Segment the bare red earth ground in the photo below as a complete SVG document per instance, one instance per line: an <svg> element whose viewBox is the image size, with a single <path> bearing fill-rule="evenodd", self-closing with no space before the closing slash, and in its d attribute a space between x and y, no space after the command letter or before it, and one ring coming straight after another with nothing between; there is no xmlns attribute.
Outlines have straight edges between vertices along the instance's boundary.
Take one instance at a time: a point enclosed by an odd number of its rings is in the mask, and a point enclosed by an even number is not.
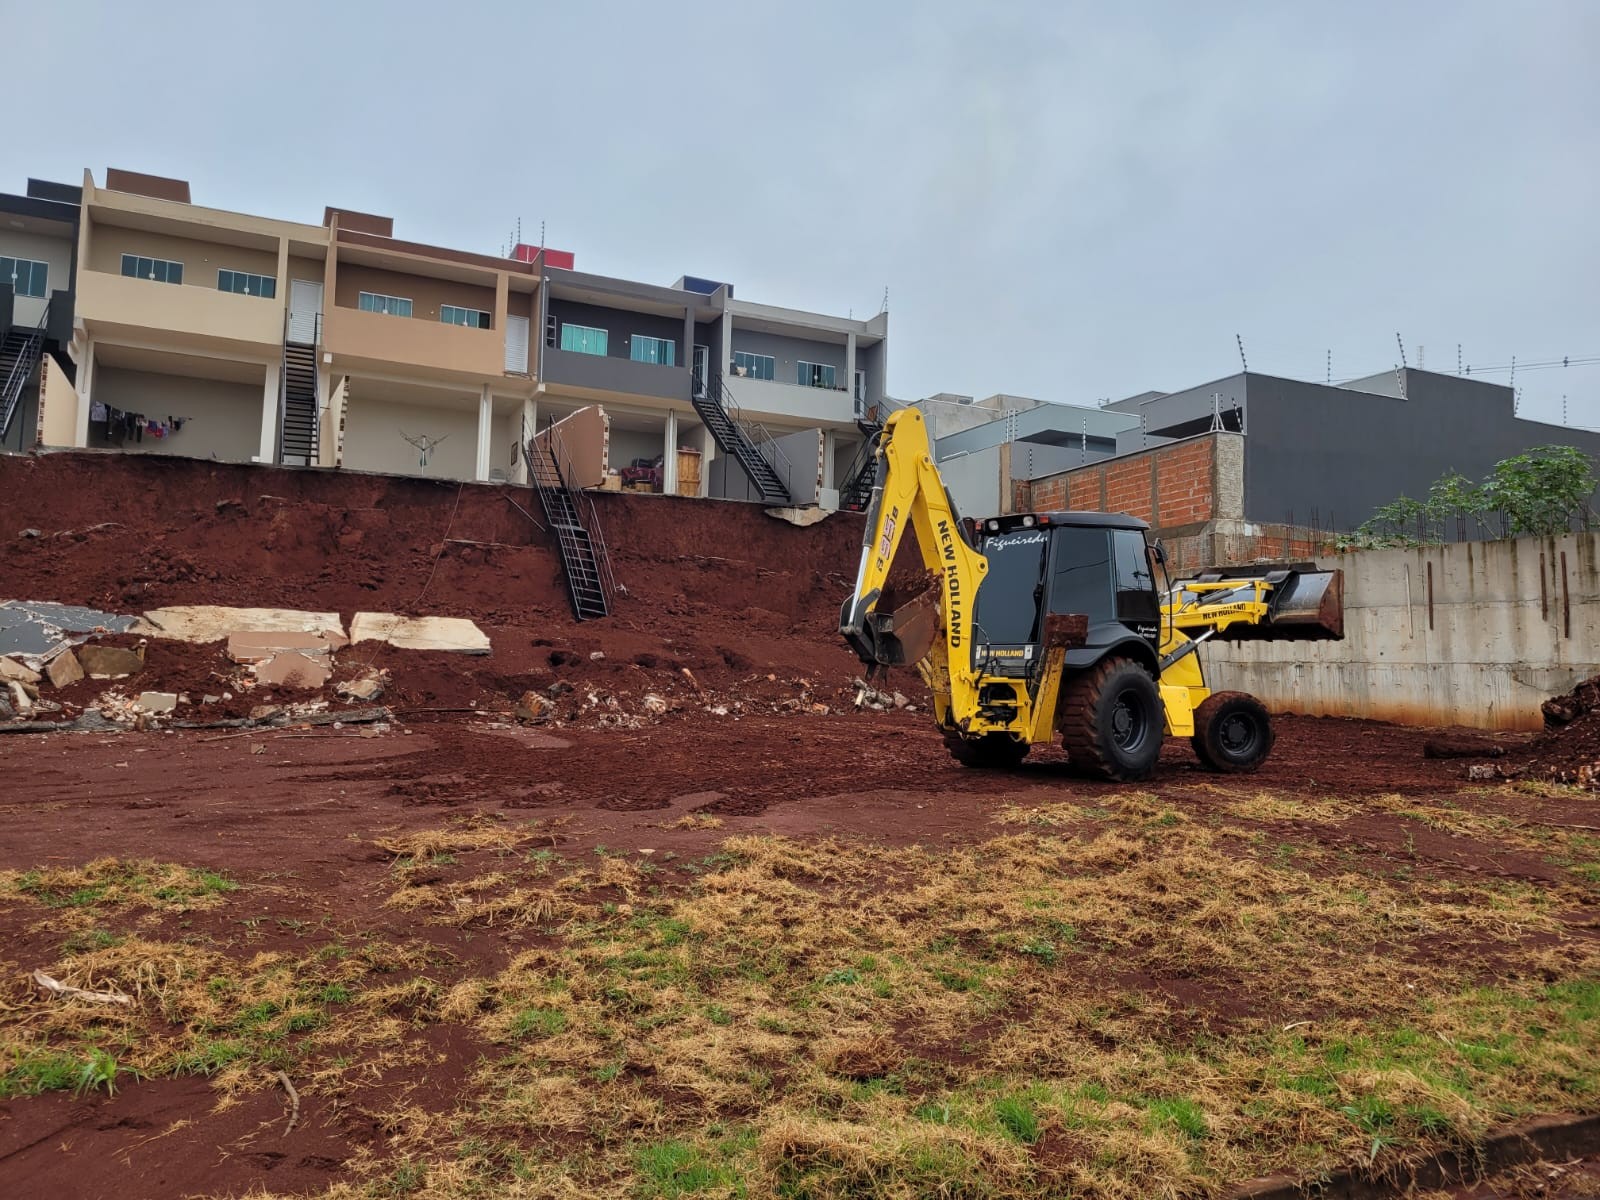
<svg viewBox="0 0 1600 1200"><path fill-rule="evenodd" d="M856 667L833 633L859 544L860 525L847 515L799 532L746 506L601 496L619 578L629 590L611 621L579 627L570 620L554 552L498 489L157 460L67 456L37 461L0 458L0 491L10 524L40 528L42 538L0 538L0 589L15 597L85 603L126 611L188 602L443 613L478 619L494 642L486 660L355 647L341 655L341 676L369 663L390 668L401 727L371 738L353 730L34 735L0 738L0 868L77 864L109 853L223 869L239 881L264 918L248 929L193 913L194 929L263 949L295 945L307 928L430 940L465 973L497 969L518 948L516 932L423 926L381 904L392 888L389 858L371 840L477 813L510 819L569 817L553 838L564 854L648 848L692 861L730 834L759 832L934 844L991 836L994 808L1119 791L1072 777L1059 752L1041 751L1014 775L965 771L946 757L924 714L838 711ZM205 1079L149 1080L89 1099L58 1093L0 1104L0 1194L123 1197L317 1190L337 1178L346 1154L387 1139L367 1113L407 1091L421 1105L448 1106L482 1047L461 1033L428 1071L370 1081L370 1098L337 1108L309 1094L293 1139L281 1139L282 1097L260 1090L222 1114ZM1463 764L1422 758L1423 733L1359 721L1282 719L1274 758L1245 788L1352 800L1348 819L1333 826L1263 823L1371 859L1404 853L1435 878L1550 878L1549 864L1501 843L1418 830L1362 796L1451 792L1463 787ZM561 728L495 728L489 718L417 710L471 707L503 711L521 690L558 681L621 698L625 716L647 690L667 697L677 710L635 728L598 727L602 707ZM1200 814L1229 799L1183 745L1170 747L1153 789ZM216 649L152 645L149 675L198 692L223 665ZM0 920L2 955L19 971L54 959L60 943L14 911ZM1571 823L1586 819L1574 802L1518 796L1518 816ZM835 708L829 716L773 710L803 693ZM1228 1019L1228 997L1189 992L1179 998ZM690 812L721 816L718 830L671 827ZM719 717L704 710L729 698L744 706ZM70 533L112 519L117 528Z"/></svg>

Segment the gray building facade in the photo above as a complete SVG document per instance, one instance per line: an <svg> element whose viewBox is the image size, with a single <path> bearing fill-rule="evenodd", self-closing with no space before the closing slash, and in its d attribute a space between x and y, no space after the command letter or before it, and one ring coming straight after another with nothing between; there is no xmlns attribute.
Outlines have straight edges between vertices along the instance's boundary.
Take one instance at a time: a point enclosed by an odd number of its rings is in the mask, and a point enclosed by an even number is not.
<svg viewBox="0 0 1600 1200"><path fill-rule="evenodd" d="M1508 387L1458 376L1405 368L1334 386L1247 372L1174 393L1146 393L1106 406L1140 418L1148 443L1206 432L1215 427L1244 433L1244 513L1247 520L1348 531L1370 518L1375 510L1402 495L1423 499L1435 480L1454 471L1480 482L1498 461L1541 445L1571 445L1600 461L1600 433L1523 419L1514 414L1514 392Z"/></svg>

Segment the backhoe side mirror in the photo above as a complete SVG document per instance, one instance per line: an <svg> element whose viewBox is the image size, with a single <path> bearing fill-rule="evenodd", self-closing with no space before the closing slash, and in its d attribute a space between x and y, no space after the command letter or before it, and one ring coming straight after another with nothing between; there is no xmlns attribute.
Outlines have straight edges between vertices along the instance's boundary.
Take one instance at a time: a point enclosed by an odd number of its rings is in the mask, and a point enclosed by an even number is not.
<svg viewBox="0 0 1600 1200"><path fill-rule="evenodd" d="M1154 542L1152 549L1154 557L1157 563L1164 567L1167 565L1167 557L1163 540L1159 538Z"/></svg>

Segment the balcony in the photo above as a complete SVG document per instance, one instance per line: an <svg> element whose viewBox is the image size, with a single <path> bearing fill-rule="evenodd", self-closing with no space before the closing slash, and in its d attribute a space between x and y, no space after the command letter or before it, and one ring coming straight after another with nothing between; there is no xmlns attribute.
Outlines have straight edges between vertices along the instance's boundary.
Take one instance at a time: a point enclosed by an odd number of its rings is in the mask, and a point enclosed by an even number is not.
<svg viewBox="0 0 1600 1200"><path fill-rule="evenodd" d="M467 375L479 378L495 378L505 374L503 330L481 329L422 319L367 312L358 309L335 306L324 314L324 344L327 350L348 364L375 367L403 365L442 375Z"/></svg>
<svg viewBox="0 0 1600 1200"><path fill-rule="evenodd" d="M729 374L725 379L728 389L741 410L752 419L776 418L788 421L800 420L807 424L849 426L855 420L855 405L848 391L763 380Z"/></svg>
<svg viewBox="0 0 1600 1200"><path fill-rule="evenodd" d="M152 336L201 348L230 350L253 355L281 344L284 315L283 301L227 293L195 285L165 283L84 269L79 276L76 312L94 334L144 338Z"/></svg>
<svg viewBox="0 0 1600 1200"><path fill-rule="evenodd" d="M687 402L690 398L690 372L687 367L658 365L624 358L546 348L543 358L543 382L591 391L650 397Z"/></svg>

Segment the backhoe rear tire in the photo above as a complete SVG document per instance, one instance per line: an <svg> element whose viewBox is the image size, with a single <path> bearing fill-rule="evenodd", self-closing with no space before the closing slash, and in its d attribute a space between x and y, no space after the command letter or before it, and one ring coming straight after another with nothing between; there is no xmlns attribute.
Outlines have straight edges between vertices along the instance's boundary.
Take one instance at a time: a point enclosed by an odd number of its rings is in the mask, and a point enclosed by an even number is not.
<svg viewBox="0 0 1600 1200"><path fill-rule="evenodd" d="M1058 709L1062 742L1073 766L1092 777L1119 782L1132 782L1147 779L1154 773L1160 753L1164 729L1164 716L1158 687L1148 671L1130 658L1109 657L1064 682Z"/></svg>
<svg viewBox="0 0 1600 1200"><path fill-rule="evenodd" d="M1018 766L1029 752L1030 746L1006 733L991 733L968 739L957 734L945 733L945 743L950 755L964 766L980 769L1012 769Z"/></svg>
<svg viewBox="0 0 1600 1200"><path fill-rule="evenodd" d="M1219 692L1212 694L1194 712L1195 731L1190 742L1202 764L1211 770L1222 773L1251 773L1268 757L1275 740L1268 712L1258 699L1243 692Z"/></svg>

